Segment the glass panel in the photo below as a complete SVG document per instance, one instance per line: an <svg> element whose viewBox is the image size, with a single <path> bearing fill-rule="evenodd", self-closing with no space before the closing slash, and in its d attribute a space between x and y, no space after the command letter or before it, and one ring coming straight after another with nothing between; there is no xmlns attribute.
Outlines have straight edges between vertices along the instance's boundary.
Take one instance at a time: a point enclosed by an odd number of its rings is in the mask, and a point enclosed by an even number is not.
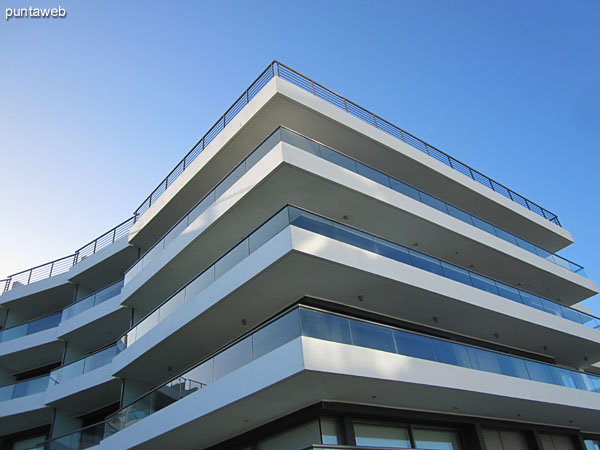
<svg viewBox="0 0 600 450"><path fill-rule="evenodd" d="M523 360L501 354L496 354L500 364L501 370L504 375L516 377L525 379L529 379L529 375L526 368L525 363Z"/></svg>
<svg viewBox="0 0 600 450"><path fill-rule="evenodd" d="M284 208L255 231L249 236L249 250L251 254L253 252L267 241L273 237L280 231L289 225L288 210Z"/></svg>
<svg viewBox="0 0 600 450"><path fill-rule="evenodd" d="M361 163L357 163L357 169L359 174L377 183L385 186L390 188L389 177L380 172Z"/></svg>
<svg viewBox="0 0 600 450"><path fill-rule="evenodd" d="M3 342L11 340L27 335L28 324L24 324L19 326L14 327L3 330L1 336L0 341Z"/></svg>
<svg viewBox="0 0 600 450"><path fill-rule="evenodd" d="M90 296L74 304L66 309L63 313L65 320L78 314L93 307L95 303L95 296Z"/></svg>
<svg viewBox="0 0 600 450"><path fill-rule="evenodd" d="M248 238L239 244L231 250L215 264L215 279L218 278L245 258L249 255Z"/></svg>
<svg viewBox="0 0 600 450"><path fill-rule="evenodd" d="M13 384L9 385L0 387L0 402L9 400L13 398L14 385Z"/></svg>
<svg viewBox="0 0 600 450"><path fill-rule="evenodd" d="M184 305L185 295L185 291L181 290L159 308L159 322L162 322L164 320L174 312Z"/></svg>
<svg viewBox="0 0 600 450"><path fill-rule="evenodd" d="M352 344L348 319L311 310L304 309L300 309L302 335L310 337L348 344Z"/></svg>
<svg viewBox="0 0 600 450"><path fill-rule="evenodd" d="M545 299L540 298L543 307L546 312L557 316L562 317L561 306Z"/></svg>
<svg viewBox="0 0 600 450"><path fill-rule="evenodd" d="M172 241L181 235L181 234L188 225L188 216L186 216L171 229L164 238L165 247L171 244Z"/></svg>
<svg viewBox="0 0 600 450"><path fill-rule="evenodd" d="M406 449L411 447L408 431L406 428L390 426L356 423L354 423L354 430L357 446L383 447L394 448L402 448Z"/></svg>
<svg viewBox="0 0 600 450"><path fill-rule="evenodd" d="M299 336L300 336L300 329L299 312L295 310L278 319L266 326L256 332L253 337L254 355L255 359L277 348Z"/></svg>
<svg viewBox="0 0 600 450"><path fill-rule="evenodd" d="M321 434L322 444L336 445L340 443L339 434L338 423L337 419L333 418L320 418L321 428Z"/></svg>
<svg viewBox="0 0 600 450"><path fill-rule="evenodd" d="M214 267L212 266L203 273L198 277L191 282L185 289L185 301L186 303L192 299L196 295L214 281Z"/></svg>
<svg viewBox="0 0 600 450"><path fill-rule="evenodd" d="M215 189L215 198L219 198L238 180L245 174L245 165L242 164L237 167L224 179L223 179Z"/></svg>
<svg viewBox="0 0 600 450"><path fill-rule="evenodd" d="M190 224L194 221L215 202L215 194L213 190L199 203L193 208L188 215L188 223Z"/></svg>
<svg viewBox="0 0 600 450"><path fill-rule="evenodd" d="M457 432L444 430L424 429L414 428L413 431L416 447L421 449L442 450L461 450L462 448L459 435Z"/></svg>
<svg viewBox="0 0 600 450"><path fill-rule="evenodd" d="M340 224L334 223L334 238L342 242L347 243L353 246L364 249L368 251L374 252L375 250L374 242L372 237L366 233L361 232Z"/></svg>
<svg viewBox="0 0 600 450"><path fill-rule="evenodd" d="M500 362L496 353L491 352L480 349L469 347L467 347L468 351L469 358L473 368L484 371L502 374L502 369L500 365Z"/></svg>
<svg viewBox="0 0 600 450"><path fill-rule="evenodd" d="M314 142L288 130L281 128L282 139L286 142L295 146L315 155L320 156L319 145Z"/></svg>
<svg viewBox="0 0 600 450"><path fill-rule="evenodd" d="M437 260L428 256L412 250L409 250L410 257L413 265L429 272L435 273L443 276L440 261Z"/></svg>
<svg viewBox="0 0 600 450"><path fill-rule="evenodd" d="M564 307L562 310L564 317L569 320L576 322L581 323L580 318L581 314L580 314L576 311L572 309Z"/></svg>
<svg viewBox="0 0 600 450"><path fill-rule="evenodd" d="M524 304L537 309L544 311L544 309L540 300L538 297L520 290L520 294Z"/></svg>
<svg viewBox="0 0 600 450"><path fill-rule="evenodd" d="M34 394L44 392L48 386L49 376L42 376L44 377L36 378L20 382L14 385L13 398L17 398Z"/></svg>
<svg viewBox="0 0 600 450"><path fill-rule="evenodd" d="M337 165L348 169L354 172L357 172L356 162L348 157L323 146L320 146L321 157Z"/></svg>
<svg viewBox="0 0 600 450"><path fill-rule="evenodd" d="M333 237L334 235L333 223L329 220L318 217L295 208L291 207L288 208L290 216L290 224L302 228L312 231L328 237Z"/></svg>
<svg viewBox="0 0 600 450"><path fill-rule="evenodd" d="M29 437L15 441L14 441L10 447L11 450L21 450L30 449L37 446L46 440L46 435L44 434L34 437ZM38 447L43 449L43 446Z"/></svg>
<svg viewBox="0 0 600 450"><path fill-rule="evenodd" d="M74 378L83 374L86 360L82 359L67 365L57 370L56 374L57 378L53 381L60 383L70 379Z"/></svg>
<svg viewBox="0 0 600 450"><path fill-rule="evenodd" d="M446 205L444 202L423 192L420 192L421 201L425 204L426 204L442 212L447 214L448 212Z"/></svg>
<svg viewBox="0 0 600 450"><path fill-rule="evenodd" d="M185 384L185 379L180 377L165 384L155 391L155 411L158 411L182 398L182 391Z"/></svg>
<svg viewBox="0 0 600 450"><path fill-rule="evenodd" d="M257 446L257 450L295 450L304 448L309 446L312 444L318 444L321 440L319 427L319 423L315 420L306 424L281 433L273 437L268 438L258 442Z"/></svg>
<svg viewBox="0 0 600 450"><path fill-rule="evenodd" d="M512 244L517 245L517 240L516 242L515 236L499 228L495 227L494 228L495 234L500 238Z"/></svg>
<svg viewBox="0 0 600 450"><path fill-rule="evenodd" d="M398 353L408 356L435 361L437 360L433 349L433 340L424 336L408 333L401 331L394 331L394 334Z"/></svg>
<svg viewBox="0 0 600 450"><path fill-rule="evenodd" d="M486 278L471 272L470 274L473 286L477 288L494 294L499 295L498 289L497 288L495 282Z"/></svg>
<svg viewBox="0 0 600 450"><path fill-rule="evenodd" d="M471 216L471 215L451 205L447 204L448 214L462 221L472 225L473 223Z"/></svg>
<svg viewBox="0 0 600 450"><path fill-rule="evenodd" d="M521 248L534 254L536 254L535 246L532 244L516 236L515 237L518 246Z"/></svg>
<svg viewBox="0 0 600 450"><path fill-rule="evenodd" d="M420 198L419 193L416 189L404 183L394 179L390 177L390 187L396 191L412 198L420 202Z"/></svg>
<svg viewBox="0 0 600 450"><path fill-rule="evenodd" d="M350 320L350 326L353 345L371 348L387 352L396 353L396 349L392 330L387 328L363 322L352 320Z"/></svg>
<svg viewBox="0 0 600 450"><path fill-rule="evenodd" d="M248 363L252 360L252 336L249 336L221 353L215 356L214 361L214 379L215 381Z"/></svg>
<svg viewBox="0 0 600 450"><path fill-rule="evenodd" d="M531 361L524 361L528 371L530 379L536 381L555 384L554 380L549 369L549 366L539 363Z"/></svg>
<svg viewBox="0 0 600 450"><path fill-rule="evenodd" d="M441 262L443 273L446 277L464 284L471 285L471 279L469 275L469 272L461 268L448 264L444 262Z"/></svg>
<svg viewBox="0 0 600 450"><path fill-rule="evenodd" d="M496 281L496 286L498 290L499 295L503 297L517 302L522 303L521 295L520 295L518 290L512 287Z"/></svg>
<svg viewBox="0 0 600 450"><path fill-rule="evenodd" d="M61 313L55 314L51 316L39 319L33 322L29 323L27 334L31 334L42 331L52 328L56 326L60 323Z"/></svg>
<svg viewBox="0 0 600 450"><path fill-rule="evenodd" d="M583 442L585 442L586 450L600 450L600 441L592 440L587 440L587 439Z"/></svg>
<svg viewBox="0 0 600 450"><path fill-rule="evenodd" d="M136 340L138 340L144 335L158 324L159 316L159 310L157 310L141 321L136 327Z"/></svg>
<svg viewBox="0 0 600 450"><path fill-rule="evenodd" d="M287 132L287 134L291 136L298 136L288 132L285 129L281 128L275 132L255 150L246 158L245 166L247 172L251 168L271 150L276 145L281 141L283 135Z"/></svg>
<svg viewBox="0 0 600 450"><path fill-rule="evenodd" d="M390 242L385 241L376 237L374 238L375 252L376 253L383 256L389 258L408 264L412 265L409 254L407 249L403 247Z"/></svg>
<svg viewBox="0 0 600 450"><path fill-rule="evenodd" d="M472 367L465 346L444 341L434 340L433 343L437 361L448 364L470 368Z"/></svg>
<svg viewBox="0 0 600 450"><path fill-rule="evenodd" d="M188 395L190 393L194 392L200 388L213 382L214 360L213 357L195 368L185 373L183 377L186 381L184 388L182 392L182 396Z"/></svg>
<svg viewBox="0 0 600 450"><path fill-rule="evenodd" d="M115 347L113 346L91 355L86 358L85 367L85 372L88 372L104 366L110 363L113 359L115 355Z"/></svg>
<svg viewBox="0 0 600 450"><path fill-rule="evenodd" d="M474 226L488 233L495 235L494 226L474 216L472 216L472 221Z"/></svg>
<svg viewBox="0 0 600 450"><path fill-rule="evenodd" d="M146 268L158 255L162 254L162 253L164 249L164 239L160 241L153 247L143 256L142 263L143 268Z"/></svg>

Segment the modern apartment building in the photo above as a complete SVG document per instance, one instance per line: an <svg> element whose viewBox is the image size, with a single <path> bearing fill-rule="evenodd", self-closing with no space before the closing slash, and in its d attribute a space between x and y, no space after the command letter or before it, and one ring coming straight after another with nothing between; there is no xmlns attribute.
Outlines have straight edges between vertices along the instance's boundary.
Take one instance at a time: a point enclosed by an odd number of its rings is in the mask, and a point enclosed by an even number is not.
<svg viewBox="0 0 600 450"><path fill-rule="evenodd" d="M273 61L127 221L68 256L4 279L0 299L0 449L153 449L267 450L400 448L470 450L576 450L600 449L600 320L575 305L599 292L580 266L555 254L573 241L553 213L282 64Z"/></svg>

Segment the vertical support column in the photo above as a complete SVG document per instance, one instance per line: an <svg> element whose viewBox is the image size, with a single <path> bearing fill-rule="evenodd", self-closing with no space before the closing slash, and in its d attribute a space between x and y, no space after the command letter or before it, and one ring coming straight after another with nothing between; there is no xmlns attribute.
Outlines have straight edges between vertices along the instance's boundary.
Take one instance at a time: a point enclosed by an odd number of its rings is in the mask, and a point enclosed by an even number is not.
<svg viewBox="0 0 600 450"><path fill-rule="evenodd" d="M527 437L529 446L531 450L553 450L551 449L544 449L541 438L540 434L537 430L533 430L529 433L527 433Z"/></svg>
<svg viewBox="0 0 600 450"><path fill-rule="evenodd" d="M341 423L342 427L341 432L341 436L343 441L342 443L343 445L354 446L356 445L356 442L352 418L347 416L343 416Z"/></svg>

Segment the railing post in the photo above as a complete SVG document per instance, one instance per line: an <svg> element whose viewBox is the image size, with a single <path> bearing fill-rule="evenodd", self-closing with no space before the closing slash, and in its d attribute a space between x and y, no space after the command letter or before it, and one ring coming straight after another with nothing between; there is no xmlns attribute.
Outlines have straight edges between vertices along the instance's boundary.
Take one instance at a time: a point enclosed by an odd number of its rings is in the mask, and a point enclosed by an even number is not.
<svg viewBox="0 0 600 450"><path fill-rule="evenodd" d="M373 115L374 125L375 123L376 128L378 128L378 125L377 120L375 115Z"/></svg>
<svg viewBox="0 0 600 450"><path fill-rule="evenodd" d="M112 242L114 243L116 239L116 229L117 231L116 227L113 231L113 235Z"/></svg>
<svg viewBox="0 0 600 450"><path fill-rule="evenodd" d="M29 274L27 284L29 284L31 279L32 271L31 269L29 272Z"/></svg>
<svg viewBox="0 0 600 450"><path fill-rule="evenodd" d="M246 91L246 104L250 103L249 102L249 93L247 89Z"/></svg>
<svg viewBox="0 0 600 450"><path fill-rule="evenodd" d="M93 253L94 255L96 251L97 241L98 240L94 241L94 246Z"/></svg>
<svg viewBox="0 0 600 450"><path fill-rule="evenodd" d="M4 288L4 292L7 292L9 289L12 278L10 275L7 279L7 282Z"/></svg>
<svg viewBox="0 0 600 450"><path fill-rule="evenodd" d="M54 266L54 262L51 263L51 264L49 276L50 277L52 276L53 266Z"/></svg>
<svg viewBox="0 0 600 450"><path fill-rule="evenodd" d="M345 111L348 112L347 102L345 98L344 99L344 103Z"/></svg>
<svg viewBox="0 0 600 450"><path fill-rule="evenodd" d="M429 147L426 143L424 143L426 151L426 153L430 156L431 156L430 152Z"/></svg>
<svg viewBox="0 0 600 450"><path fill-rule="evenodd" d="M274 62L271 66L272 72L272 79L275 76L274 69L275 64ZM279 67L278 69L278 77L279 75Z"/></svg>

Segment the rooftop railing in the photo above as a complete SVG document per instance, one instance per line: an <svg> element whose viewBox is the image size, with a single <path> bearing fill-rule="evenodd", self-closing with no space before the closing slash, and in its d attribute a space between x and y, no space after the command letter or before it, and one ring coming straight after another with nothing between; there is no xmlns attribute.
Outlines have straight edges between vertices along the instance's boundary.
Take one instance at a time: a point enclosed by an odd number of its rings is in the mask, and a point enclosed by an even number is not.
<svg viewBox="0 0 600 450"><path fill-rule="evenodd" d="M269 80L277 76L303 89L387 133L474 180L559 226L561 226L557 216L549 211L467 165L400 128L307 77L277 61L273 61L238 99L234 103L143 202L134 213L135 221L150 208L150 207L225 127L260 90L267 84Z"/></svg>
<svg viewBox="0 0 600 450"><path fill-rule="evenodd" d="M0 293L5 292L15 287L25 285L63 273L67 272L72 267L103 248L113 243L121 237L126 235L134 222L134 217L130 218L108 231L84 246L77 250L72 254L50 262L10 275L6 280L0 280Z"/></svg>

